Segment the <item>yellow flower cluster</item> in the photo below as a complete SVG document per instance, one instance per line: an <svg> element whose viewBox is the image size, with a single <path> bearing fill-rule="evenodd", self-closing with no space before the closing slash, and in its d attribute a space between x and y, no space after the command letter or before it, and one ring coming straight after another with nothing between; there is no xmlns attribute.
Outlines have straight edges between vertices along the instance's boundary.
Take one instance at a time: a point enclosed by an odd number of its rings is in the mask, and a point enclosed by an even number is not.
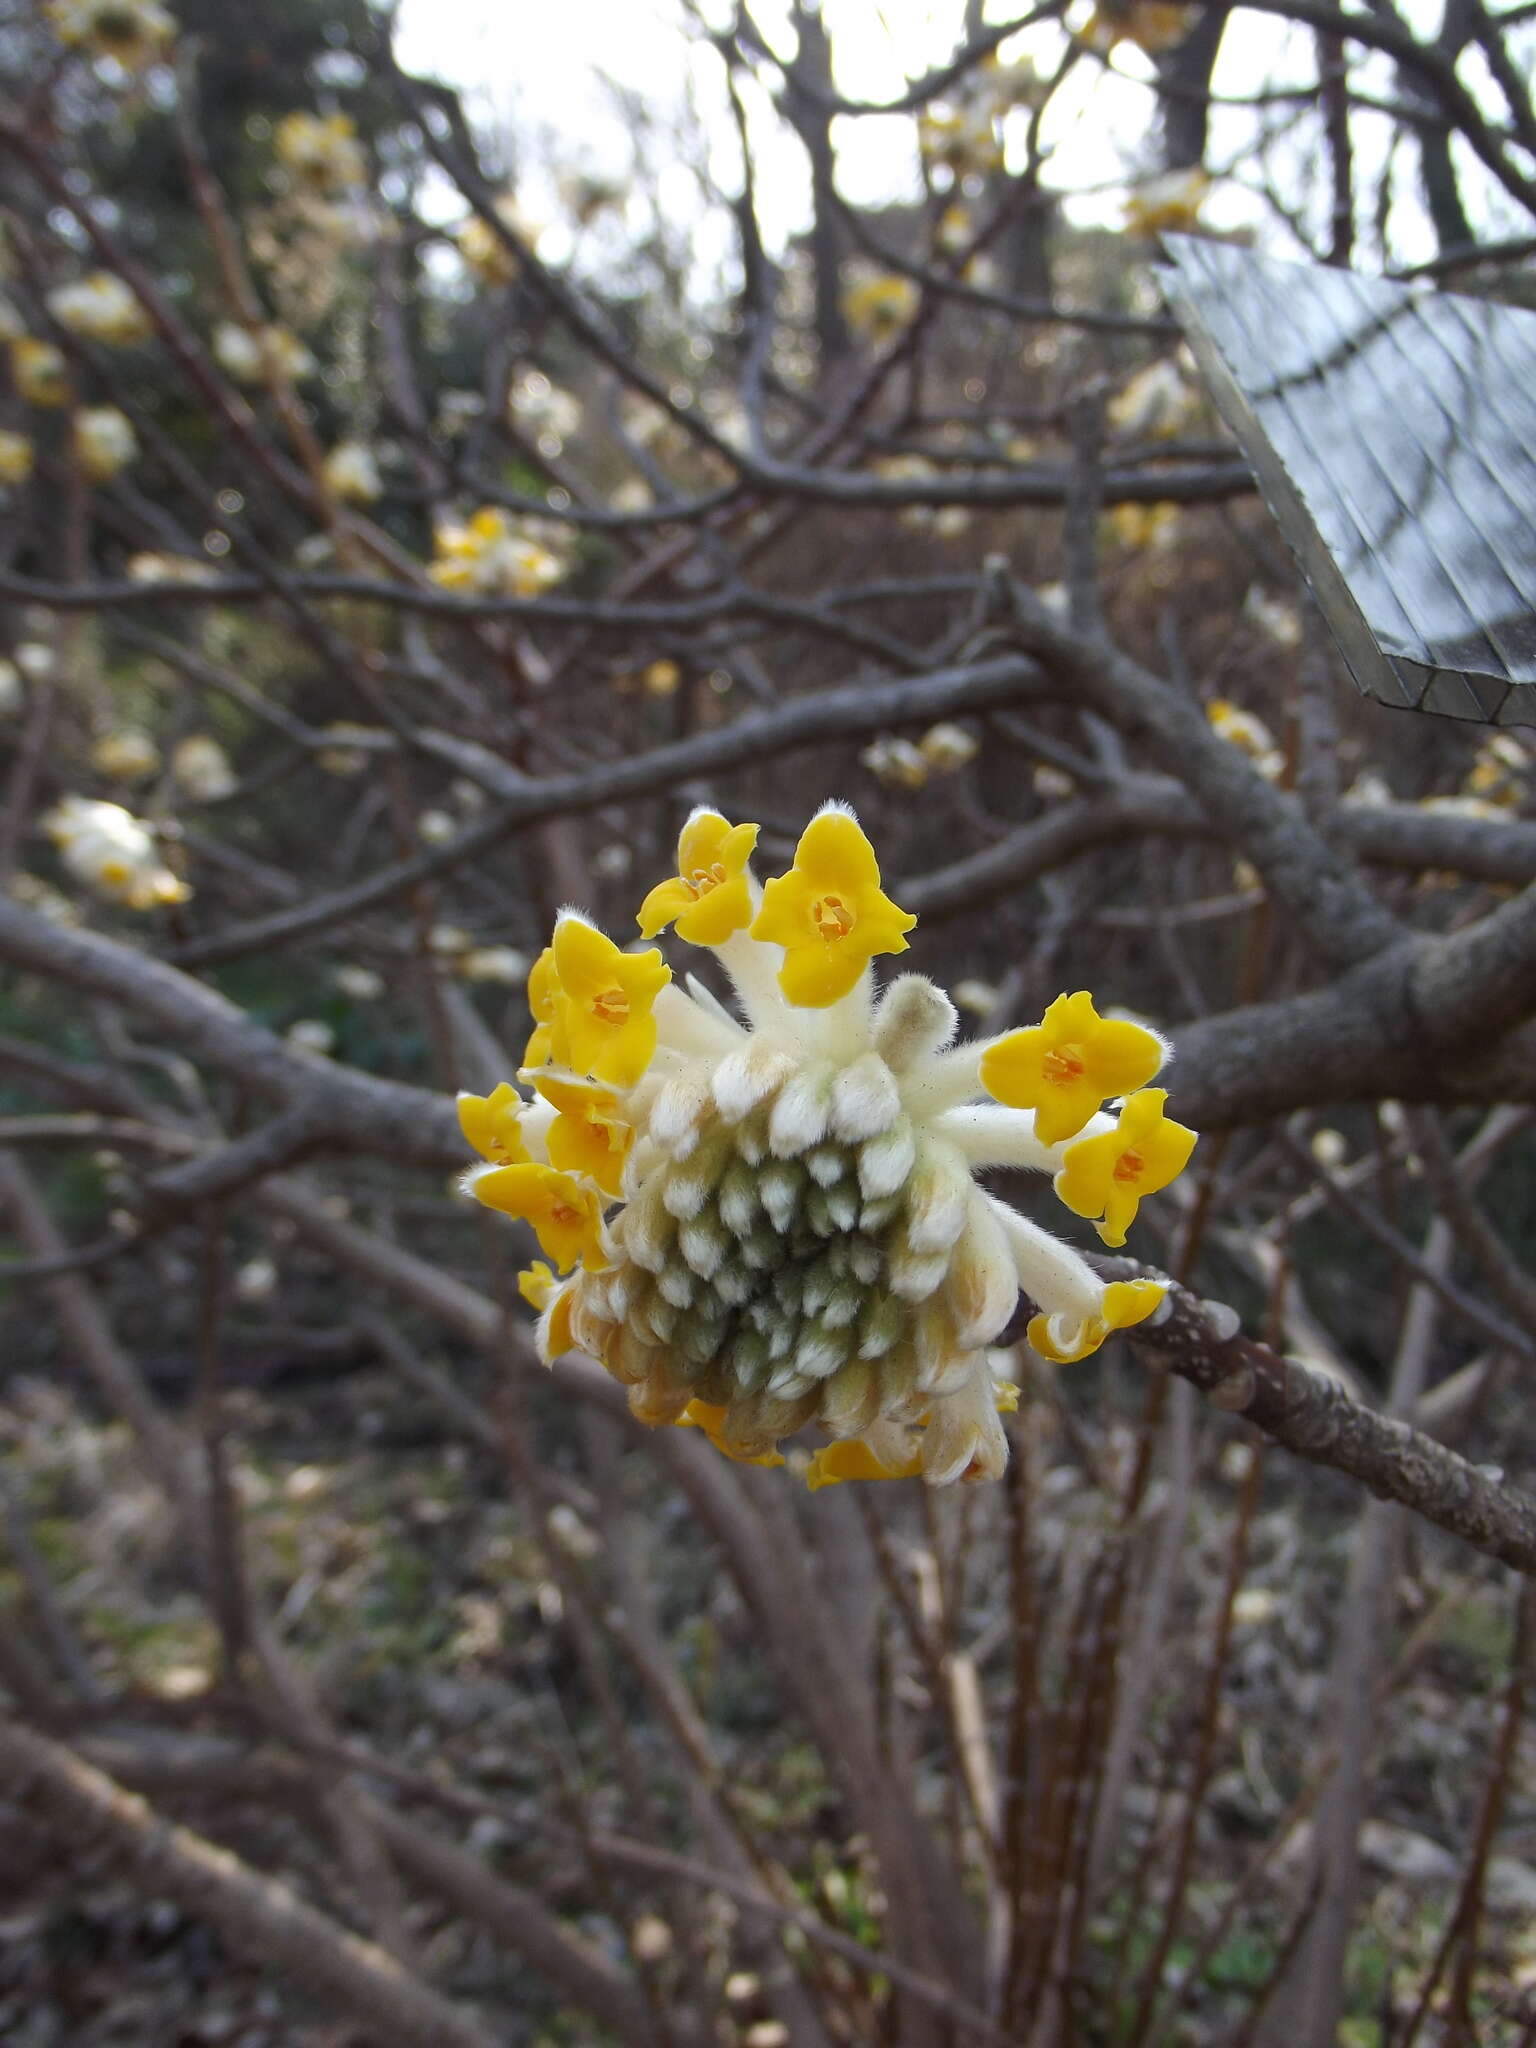
<svg viewBox="0 0 1536 2048"><path fill-rule="evenodd" d="M46 10L62 43L95 56L112 58L124 71L138 72L158 60L174 41L175 23L169 12L155 0L51 0Z"/></svg>
<svg viewBox="0 0 1536 2048"><path fill-rule="evenodd" d="M533 598L562 578L566 563L543 536L499 507L481 507L465 522L451 522L436 528L435 557L428 570L433 581L446 590L476 594Z"/></svg>
<svg viewBox="0 0 1536 2048"><path fill-rule="evenodd" d="M809 1484L921 1474L930 1484L998 1476L1007 1457L999 1416L1017 1396L994 1376L993 1353L1022 1291L1036 1306L1028 1342L1054 1362L1084 1358L1116 1330L1156 1315L1167 1288L1156 1280L1104 1283L1078 1254L981 1189L973 1175L988 1165L1049 1171L1062 1204L1119 1247L1142 1199L1167 1187L1189 1160L1196 1134L1165 1117L1165 1091L1148 1086L1167 1056L1163 1040L1140 1024L1100 1016L1086 991L1059 997L1038 1025L988 1042L954 1045L955 1006L924 977L906 973L877 993L870 962L905 950L915 920L886 893L873 847L848 809L832 804L809 823L785 872L760 885L750 866L761 831L704 808L685 822L674 872L647 892L637 918L644 941L666 932L712 952L736 991L738 1017L691 978L680 988L656 945L625 951L575 911L563 912L527 983L533 1026L518 1080L458 1101L464 1136L483 1161L465 1180L478 1201L533 1228L546 1259L521 1275L520 1292L537 1309L540 1356L581 1348L628 1386L633 1412L648 1425L688 1423L734 1460L777 1465L783 1440L811 1424L832 1440L810 1460Z"/></svg>
<svg viewBox="0 0 1536 2048"><path fill-rule="evenodd" d="M368 170L352 119L343 113L321 116L302 110L288 114L278 123L274 138L275 153L281 165L305 188L321 195L332 195L363 185Z"/></svg>
<svg viewBox="0 0 1536 2048"><path fill-rule="evenodd" d="M1122 42L1130 42L1152 56L1178 46L1188 34L1197 10L1176 0L1101 0L1078 37L1083 44L1106 55Z"/></svg>
<svg viewBox="0 0 1536 2048"><path fill-rule="evenodd" d="M841 303L844 319L854 336L875 346L882 346L896 339L915 320L921 301L920 288L910 279L891 273L865 273L852 278L843 290Z"/></svg>
<svg viewBox="0 0 1536 2048"><path fill-rule="evenodd" d="M219 324L213 336L213 352L220 366L239 383L254 385L275 377L285 381L297 381L313 375L318 366L311 352L291 330L279 323L270 323L256 330L228 321Z"/></svg>
<svg viewBox="0 0 1536 2048"><path fill-rule="evenodd" d="M153 828L118 804L71 795L64 796L42 823L54 843L67 870L98 893L136 911L187 900L192 891L159 857Z"/></svg>
<svg viewBox="0 0 1536 2048"><path fill-rule="evenodd" d="M69 397L68 371L62 352L54 345L31 336L23 336L10 343L9 351L12 379L19 396L28 403L41 407L53 408L66 404Z"/></svg>
<svg viewBox="0 0 1536 2048"><path fill-rule="evenodd" d="M1161 174L1130 191L1125 202L1125 228L1128 233L1139 238L1152 239L1165 232L1187 232L1199 225L1200 212L1211 186L1211 179L1202 167L1195 166Z"/></svg>
<svg viewBox="0 0 1536 2048"><path fill-rule="evenodd" d="M1207 720L1215 733L1247 756L1261 775L1270 780L1277 780L1284 768L1284 756L1269 729L1261 719L1224 698L1218 697L1210 700L1206 707Z"/></svg>
<svg viewBox="0 0 1536 2048"><path fill-rule="evenodd" d="M520 274L522 264L517 254L486 221L477 214L469 217L459 228L456 239L458 251L466 265L482 283L494 287L503 287L515 282ZM510 194L496 202L495 212L513 236L536 254L539 230Z"/></svg>

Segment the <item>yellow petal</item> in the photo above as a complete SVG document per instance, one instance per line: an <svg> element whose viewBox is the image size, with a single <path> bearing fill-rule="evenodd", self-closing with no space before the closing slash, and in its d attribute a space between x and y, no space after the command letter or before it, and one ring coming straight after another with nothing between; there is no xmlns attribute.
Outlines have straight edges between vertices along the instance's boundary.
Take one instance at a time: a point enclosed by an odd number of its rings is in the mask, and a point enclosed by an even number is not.
<svg viewBox="0 0 1536 2048"><path fill-rule="evenodd" d="M728 821L718 812L704 810L694 814L683 827L678 840L678 874L687 879L695 870L707 869L722 859L722 848L731 831ZM749 828L755 842L756 828Z"/></svg>
<svg viewBox="0 0 1536 2048"><path fill-rule="evenodd" d="M1153 1314L1168 1292L1167 1284L1146 1278L1131 1281L1110 1283L1104 1290L1103 1319L1109 1329L1124 1329L1140 1323Z"/></svg>
<svg viewBox="0 0 1536 2048"><path fill-rule="evenodd" d="M850 814L830 810L814 818L798 842L793 864L811 883L816 894L830 891L845 896L856 896L866 890L879 890L880 870L870 841Z"/></svg>
<svg viewBox="0 0 1536 2048"><path fill-rule="evenodd" d="M523 1106L522 1099L510 1083L502 1082L487 1098L461 1091L457 1098L457 1110L461 1129L467 1141L484 1158L499 1164L512 1164L527 1160L529 1156L520 1132L519 1115Z"/></svg>
<svg viewBox="0 0 1536 2048"><path fill-rule="evenodd" d="M720 946L736 932L745 928L752 919L751 893L745 876L737 875L703 893L676 917L676 931L688 943L708 947Z"/></svg>
<svg viewBox="0 0 1536 2048"><path fill-rule="evenodd" d="M834 947L817 940L814 946L802 946L788 951L778 977L781 989L790 1003L798 1007L825 1008L850 993L857 984L868 961L848 947Z"/></svg>
<svg viewBox="0 0 1536 2048"><path fill-rule="evenodd" d="M865 1442L857 1439L832 1443L818 1450L811 1459L805 1475L808 1489L814 1492L826 1486L852 1480L883 1480L909 1478L920 1474L922 1467L920 1452L913 1455L905 1464L895 1467L885 1466Z"/></svg>
<svg viewBox="0 0 1536 2048"><path fill-rule="evenodd" d="M810 915L816 892L804 874L792 867L787 873L766 883L760 908L751 929L751 936L757 940L790 948L805 945L810 938L820 939Z"/></svg>
<svg viewBox="0 0 1536 2048"><path fill-rule="evenodd" d="M669 924L678 919L694 907L696 899L694 890L680 878L672 877L656 885L646 894L637 917L637 923L642 936L648 939L653 938Z"/></svg>

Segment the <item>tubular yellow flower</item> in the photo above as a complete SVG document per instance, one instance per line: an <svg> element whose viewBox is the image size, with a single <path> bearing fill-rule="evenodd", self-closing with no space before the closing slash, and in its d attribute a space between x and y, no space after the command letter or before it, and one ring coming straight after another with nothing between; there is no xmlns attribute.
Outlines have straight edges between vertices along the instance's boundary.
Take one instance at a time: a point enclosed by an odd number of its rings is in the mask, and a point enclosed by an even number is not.
<svg viewBox="0 0 1536 2048"><path fill-rule="evenodd" d="M907 951L905 935L916 923L916 917L901 910L880 888L880 873L871 844L850 812L833 807L820 813L801 836L790 871L766 884L762 906L751 928L751 937L786 949L779 983L789 1002L802 1007L825 1008L850 992L874 955Z"/></svg>
<svg viewBox="0 0 1536 2048"><path fill-rule="evenodd" d="M986 1050L980 1061L981 1084L994 1099L1010 1107L1033 1110L1036 1136L1046 1145L1056 1145L1079 1133L1105 1100L1131 1093L1151 1080L1166 1059L1166 1046L1153 1032L1128 1021L1099 1018L1090 992L1059 996L1048 1008L1040 1025L1009 1033Z"/></svg>
<svg viewBox="0 0 1536 2048"><path fill-rule="evenodd" d="M730 825L719 813L703 808L692 813L678 839L678 875L654 886L643 901L637 920L642 936L649 939L674 922L679 937L690 943L714 948L751 923L753 908L747 866L761 827L755 824Z"/></svg>
<svg viewBox="0 0 1536 2048"><path fill-rule="evenodd" d="M1042 1357L1059 1364L1074 1363L1097 1351L1113 1331L1133 1326L1151 1317L1167 1294L1166 1284L1140 1278L1131 1282L1113 1282L1105 1288L1101 1313L1076 1320L1058 1315L1036 1315L1027 1326L1027 1341Z"/></svg>
<svg viewBox="0 0 1536 2048"><path fill-rule="evenodd" d="M624 1119L614 1092L600 1083L544 1069L532 1077L539 1094L558 1112L545 1134L550 1164L560 1170L591 1180L605 1196L616 1199L622 1194L623 1168L633 1142L633 1127Z"/></svg>
<svg viewBox="0 0 1536 2048"><path fill-rule="evenodd" d="M768 1468L783 1466L787 1461L778 1450L756 1455L749 1455L733 1448L723 1435L727 1412L725 1405L709 1403L695 1399L691 1401L678 1419L680 1425L701 1428L714 1448L733 1461Z"/></svg>
<svg viewBox="0 0 1536 2048"><path fill-rule="evenodd" d="M658 993L673 977L657 949L630 955L577 916L563 915L557 923L553 945L553 973L557 986L552 1051L557 1062L624 1090L633 1086L647 1067L657 1044L657 1027L652 1011Z"/></svg>
<svg viewBox="0 0 1536 2048"><path fill-rule="evenodd" d="M499 1165L527 1163L530 1156L522 1134L520 1120L525 1104L515 1088L504 1081L487 1097L461 1090L457 1098L457 1109L460 1126L467 1141L486 1160Z"/></svg>
<svg viewBox="0 0 1536 2048"><path fill-rule="evenodd" d="M517 1283L520 1296L541 1315L547 1309L559 1289L559 1284L549 1266L540 1260L518 1273Z"/></svg>
<svg viewBox="0 0 1536 2048"><path fill-rule="evenodd" d="M609 1262L603 1245L601 1206L596 1192L548 1165L528 1162L471 1169L464 1186L485 1206L531 1224L541 1248L563 1274L579 1263L589 1272L601 1271Z"/></svg>
<svg viewBox="0 0 1536 2048"><path fill-rule="evenodd" d="M911 1478L922 1471L921 1455L916 1451L907 1459L894 1465L884 1464L870 1445L859 1439L836 1441L817 1450L812 1457L806 1473L806 1483L810 1491L851 1480L883 1480Z"/></svg>
<svg viewBox="0 0 1536 2048"><path fill-rule="evenodd" d="M1196 1132L1163 1116L1167 1090L1145 1089L1131 1096L1122 1109L1116 1130L1081 1140L1069 1148L1054 1184L1059 1199L1076 1214L1091 1219L1103 1242L1112 1247L1122 1246L1141 1199L1168 1186L1186 1166L1196 1143Z"/></svg>
<svg viewBox="0 0 1536 2048"><path fill-rule="evenodd" d="M522 1065L528 1069L541 1067L550 1061L556 1013L558 983L554 966L553 945L545 947L533 964L527 979L527 1001L536 1026L525 1047Z"/></svg>

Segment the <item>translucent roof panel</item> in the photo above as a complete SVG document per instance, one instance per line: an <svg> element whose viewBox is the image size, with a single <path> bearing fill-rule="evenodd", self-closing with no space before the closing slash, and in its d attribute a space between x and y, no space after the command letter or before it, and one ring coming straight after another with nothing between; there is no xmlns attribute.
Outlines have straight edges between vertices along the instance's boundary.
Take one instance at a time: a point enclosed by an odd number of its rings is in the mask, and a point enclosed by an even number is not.
<svg viewBox="0 0 1536 2048"><path fill-rule="evenodd" d="M1389 704L1491 723L1536 724L1536 313L1324 267L1281 262L1223 242L1169 235L1165 289L1221 412L1238 440L1362 691Z"/></svg>

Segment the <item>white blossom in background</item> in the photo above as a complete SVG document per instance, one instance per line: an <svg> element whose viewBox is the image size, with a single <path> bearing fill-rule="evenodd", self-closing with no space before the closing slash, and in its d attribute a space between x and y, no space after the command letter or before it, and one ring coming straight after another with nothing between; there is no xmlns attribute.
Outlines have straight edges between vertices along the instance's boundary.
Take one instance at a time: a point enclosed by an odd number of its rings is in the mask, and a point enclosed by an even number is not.
<svg viewBox="0 0 1536 2048"><path fill-rule="evenodd" d="M161 764L160 750L149 734L137 728L121 728L107 732L93 744L90 757L92 765L99 773L113 780L128 782L144 780L156 774Z"/></svg>
<svg viewBox="0 0 1536 2048"><path fill-rule="evenodd" d="M227 320L215 329L212 348L218 364L240 384L260 384L274 376L283 381L299 381L313 375L318 367L310 349L282 324L270 324L255 330Z"/></svg>
<svg viewBox="0 0 1536 2048"><path fill-rule="evenodd" d="M239 785L227 754L219 741L207 734L192 734L179 741L173 750L170 761L171 774L177 785L186 795L199 802L214 802L232 795Z"/></svg>
<svg viewBox="0 0 1536 2048"><path fill-rule="evenodd" d="M191 889L164 864L152 826L115 803L68 794L42 820L43 828L54 841L66 870L102 896L135 911L187 900Z"/></svg>
<svg viewBox="0 0 1536 2048"><path fill-rule="evenodd" d="M111 272L99 271L50 291L45 301L51 315L68 331L106 346L129 346L146 340L152 331L151 321L141 301L121 278Z"/></svg>
<svg viewBox="0 0 1536 2048"><path fill-rule="evenodd" d="M324 458L322 470L327 485L337 498L349 503L368 504L376 502L383 492L383 482L374 450L365 442L354 439L338 443Z"/></svg>

